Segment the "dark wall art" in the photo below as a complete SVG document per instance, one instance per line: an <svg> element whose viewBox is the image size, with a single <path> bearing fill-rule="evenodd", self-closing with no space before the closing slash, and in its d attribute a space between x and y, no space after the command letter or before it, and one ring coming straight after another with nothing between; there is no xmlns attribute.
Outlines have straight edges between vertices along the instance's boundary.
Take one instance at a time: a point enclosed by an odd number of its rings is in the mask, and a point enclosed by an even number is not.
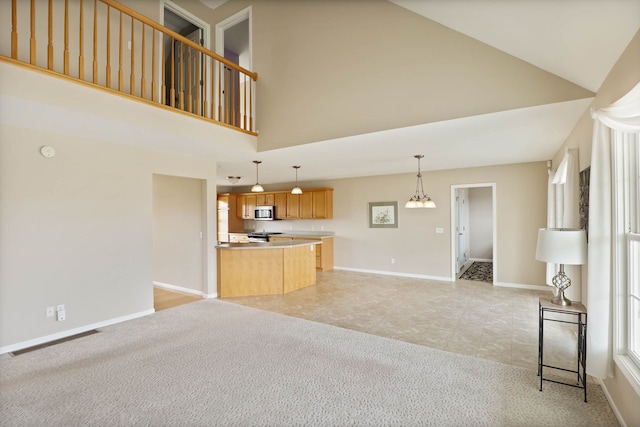
<svg viewBox="0 0 640 427"><path fill-rule="evenodd" d="M579 177L580 196L579 203L580 228L586 231L588 237L589 204L589 193L590 171L590 166L580 172Z"/></svg>

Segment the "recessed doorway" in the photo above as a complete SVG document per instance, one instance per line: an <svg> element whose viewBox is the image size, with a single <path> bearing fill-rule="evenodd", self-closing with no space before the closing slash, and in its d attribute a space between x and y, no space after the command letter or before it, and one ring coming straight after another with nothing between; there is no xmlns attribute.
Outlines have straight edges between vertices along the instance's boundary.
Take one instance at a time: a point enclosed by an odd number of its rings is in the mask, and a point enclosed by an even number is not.
<svg viewBox="0 0 640 427"><path fill-rule="evenodd" d="M496 275L497 269L496 204L496 183L482 183L475 184L452 185L451 190L451 261L451 277L453 281L460 277L469 268L473 268L474 274L468 274L469 280L476 280L487 281L493 284L497 282Z"/></svg>

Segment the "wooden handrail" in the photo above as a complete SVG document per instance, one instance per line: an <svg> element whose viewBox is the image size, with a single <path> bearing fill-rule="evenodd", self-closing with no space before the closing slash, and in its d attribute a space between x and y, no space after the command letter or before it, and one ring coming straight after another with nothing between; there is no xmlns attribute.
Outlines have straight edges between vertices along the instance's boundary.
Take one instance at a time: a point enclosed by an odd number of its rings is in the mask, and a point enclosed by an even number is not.
<svg viewBox="0 0 640 427"><path fill-rule="evenodd" d="M0 56L54 73L100 86L135 98L169 107L255 135L254 91L258 73L250 71L211 51L114 0L79 0L19 2L12 0L0 4L0 14L10 17L10 25L0 29L0 37L9 37L11 42L0 44ZM36 50L37 45L46 46L46 53L37 57ZM92 46L85 50L85 37L93 37ZM29 28L29 34L19 34L22 28Z"/></svg>
<svg viewBox="0 0 640 427"><path fill-rule="evenodd" d="M254 81L258 79L258 74L242 67L211 51L208 50L177 33L161 25L131 9L113 0L99 0L102 2L122 12L171 37L190 47L195 49L208 56L210 56L229 67L241 72L244 74L251 76Z"/></svg>

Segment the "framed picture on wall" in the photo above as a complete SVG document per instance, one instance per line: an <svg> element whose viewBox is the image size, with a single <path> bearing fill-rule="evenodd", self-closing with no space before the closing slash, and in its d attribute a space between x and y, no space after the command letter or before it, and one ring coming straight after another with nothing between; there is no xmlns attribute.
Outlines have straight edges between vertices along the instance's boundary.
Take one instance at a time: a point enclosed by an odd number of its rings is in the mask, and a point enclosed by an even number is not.
<svg viewBox="0 0 640 427"><path fill-rule="evenodd" d="M586 231L588 238L588 230L589 208L589 194L590 172L590 166L580 172L579 177L580 196L579 201L580 228Z"/></svg>
<svg viewBox="0 0 640 427"><path fill-rule="evenodd" d="M398 219L397 202L369 202L369 228L398 228Z"/></svg>

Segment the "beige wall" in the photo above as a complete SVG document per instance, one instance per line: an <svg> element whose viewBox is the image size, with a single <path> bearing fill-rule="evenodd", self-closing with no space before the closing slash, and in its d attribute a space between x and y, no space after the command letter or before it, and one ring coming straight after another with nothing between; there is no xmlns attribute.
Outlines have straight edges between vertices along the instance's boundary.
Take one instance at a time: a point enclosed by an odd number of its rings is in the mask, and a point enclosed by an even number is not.
<svg viewBox="0 0 640 427"><path fill-rule="evenodd" d="M199 135L200 144L213 144L227 135L224 129L148 106L39 73L27 72L18 67L0 62L0 109L3 113L0 119L0 349L61 335L88 327L137 316L153 310L152 181L153 173L198 179L206 182L206 219L204 231L208 249L204 271L204 293L215 294L216 194L215 178L217 160L210 156L189 156L176 152L181 143L187 145ZM117 126L105 127L104 123L73 108L63 108L64 114L51 121L52 103L74 104L87 112L99 105L105 116L121 114L138 121L141 126L135 127L126 119L120 119ZM156 131L166 126L179 132L186 122L190 128L185 130L185 140L176 141L174 148ZM45 316L46 307L65 303L67 319L59 323ZM32 117L13 116L11 112L23 102L33 102ZM58 152L54 158L44 158L38 151L44 144L53 146ZM160 149L150 150L143 147L147 138L158 141ZM76 101L88 99L95 101L91 106ZM90 134L84 128L87 120L91 120ZM144 126L146 120L156 124L156 128ZM47 129L39 129L35 125L46 123ZM29 99L14 97L19 92ZM58 91L66 95L57 98Z"/></svg>
<svg viewBox="0 0 640 427"><path fill-rule="evenodd" d="M479 114L588 97L592 93L549 73L384 0L360 1L296 1L264 0L252 4L253 34L253 67L259 74L257 89L259 147L261 151L316 141ZM219 22L250 4L247 0L231 0L217 9L212 19Z"/></svg>
<svg viewBox="0 0 640 427"><path fill-rule="evenodd" d="M301 183L303 188L334 187L334 220L295 220L260 223L258 228L270 230L323 230L335 232L335 265L339 267L402 274L412 274L448 280L451 276L451 185L496 183L497 217L497 265L496 280L501 283L535 285L544 285L545 265L535 260L537 229L544 226L546 221L546 190L547 174L545 161L521 164L428 172L423 172L423 180L426 190L437 204L437 209L405 209L404 204L413 193L415 186L415 174L403 174ZM368 202L398 201L398 228L380 229L368 228ZM284 184L279 186L265 186L265 190L280 190L291 186ZM435 227L443 227L445 233L435 234ZM391 258L395 258L395 264L391 264ZM249 226L253 221L245 221Z"/></svg>
<svg viewBox="0 0 640 427"><path fill-rule="evenodd" d="M492 189L488 187L480 187L478 188L470 188L468 193L469 213L469 222L470 258L489 259L493 259L493 206Z"/></svg>
<svg viewBox="0 0 640 427"><path fill-rule="evenodd" d="M591 107L596 109L608 106L624 95L640 81L640 30L634 37L605 80L592 103ZM629 382L617 366L615 366L614 377L604 380L604 384L626 425L631 426L640 425L640 396L631 386ZM586 111L561 148L556 154L553 161L554 169L560 162L566 148L579 148L579 169L582 170L591 164L591 146L593 134L593 121L588 110ZM587 269L582 268L582 300L587 301Z"/></svg>
<svg viewBox="0 0 640 427"><path fill-rule="evenodd" d="M153 174L153 278L155 282L201 292L204 292L203 281L204 210L203 199L206 195L204 191L204 181L196 179Z"/></svg>

